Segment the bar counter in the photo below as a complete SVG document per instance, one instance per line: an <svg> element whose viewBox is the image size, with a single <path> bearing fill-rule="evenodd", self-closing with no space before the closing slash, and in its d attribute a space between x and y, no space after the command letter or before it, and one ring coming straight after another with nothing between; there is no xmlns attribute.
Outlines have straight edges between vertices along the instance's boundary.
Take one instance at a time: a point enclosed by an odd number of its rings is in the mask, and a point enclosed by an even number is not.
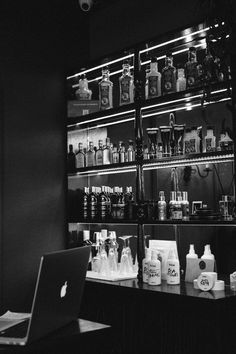
<svg viewBox="0 0 236 354"><path fill-rule="evenodd" d="M235 345L234 340L236 333L236 292L232 291L227 284L224 291L215 291L203 292L193 288L192 283L181 282L181 285L167 285L164 280L161 286L150 286L146 284L139 284L137 279L109 282L100 280L86 279L82 308L82 317L92 320L111 324L113 328L115 337L115 353L140 353L145 352L161 354L172 354L213 353L226 354L235 352Z"/></svg>

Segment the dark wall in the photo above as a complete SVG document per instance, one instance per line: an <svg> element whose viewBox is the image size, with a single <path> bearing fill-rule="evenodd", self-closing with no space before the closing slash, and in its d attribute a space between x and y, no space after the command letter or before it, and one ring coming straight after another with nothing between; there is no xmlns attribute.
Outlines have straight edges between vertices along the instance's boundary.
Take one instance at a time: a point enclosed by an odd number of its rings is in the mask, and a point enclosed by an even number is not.
<svg viewBox="0 0 236 354"><path fill-rule="evenodd" d="M66 220L66 171L65 167L66 147L66 129L65 74L70 61L68 49L72 42L70 34L71 25L70 16L67 6L73 1L43 1L39 2L15 1L1 1L0 10L0 41L1 115L1 201L2 205L1 222L1 289L2 293L1 304L5 309L29 310L32 299L40 258L43 253L65 248Z"/></svg>

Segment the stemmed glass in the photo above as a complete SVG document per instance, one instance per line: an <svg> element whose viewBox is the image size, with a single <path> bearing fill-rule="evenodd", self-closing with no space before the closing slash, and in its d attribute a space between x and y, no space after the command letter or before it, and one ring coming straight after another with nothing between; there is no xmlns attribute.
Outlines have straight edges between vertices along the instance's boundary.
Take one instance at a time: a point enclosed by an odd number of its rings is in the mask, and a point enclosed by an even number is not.
<svg viewBox="0 0 236 354"><path fill-rule="evenodd" d="M109 268L111 272L112 273L116 273L118 269L118 262L117 251L117 247L116 236L115 231L110 231L109 234L110 244L109 242L108 259Z"/></svg>
<svg viewBox="0 0 236 354"><path fill-rule="evenodd" d="M130 246L129 245L129 239L133 236L131 235L127 235L123 236L118 237L123 240L123 247L121 255L120 268L120 274L129 274L133 272L133 263Z"/></svg>

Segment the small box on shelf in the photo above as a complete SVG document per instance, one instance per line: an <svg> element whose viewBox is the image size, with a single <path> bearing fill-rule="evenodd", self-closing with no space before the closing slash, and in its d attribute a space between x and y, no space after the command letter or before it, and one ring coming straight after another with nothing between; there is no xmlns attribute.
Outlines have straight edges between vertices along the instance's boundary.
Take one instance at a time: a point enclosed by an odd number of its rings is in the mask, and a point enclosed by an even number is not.
<svg viewBox="0 0 236 354"><path fill-rule="evenodd" d="M69 101L68 102L68 118L72 118L82 116L93 113L99 111L99 101L97 100L71 100Z"/></svg>

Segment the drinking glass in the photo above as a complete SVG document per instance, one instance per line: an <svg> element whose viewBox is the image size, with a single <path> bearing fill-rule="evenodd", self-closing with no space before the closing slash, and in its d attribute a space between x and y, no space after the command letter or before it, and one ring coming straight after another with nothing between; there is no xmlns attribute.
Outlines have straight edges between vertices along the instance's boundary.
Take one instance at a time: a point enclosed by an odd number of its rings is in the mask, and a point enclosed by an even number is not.
<svg viewBox="0 0 236 354"><path fill-rule="evenodd" d="M133 272L133 264L130 246L129 245L129 239L133 236L131 235L128 235L124 236L120 236L119 238L123 240L123 247L121 255L120 268L120 274L129 274Z"/></svg>

